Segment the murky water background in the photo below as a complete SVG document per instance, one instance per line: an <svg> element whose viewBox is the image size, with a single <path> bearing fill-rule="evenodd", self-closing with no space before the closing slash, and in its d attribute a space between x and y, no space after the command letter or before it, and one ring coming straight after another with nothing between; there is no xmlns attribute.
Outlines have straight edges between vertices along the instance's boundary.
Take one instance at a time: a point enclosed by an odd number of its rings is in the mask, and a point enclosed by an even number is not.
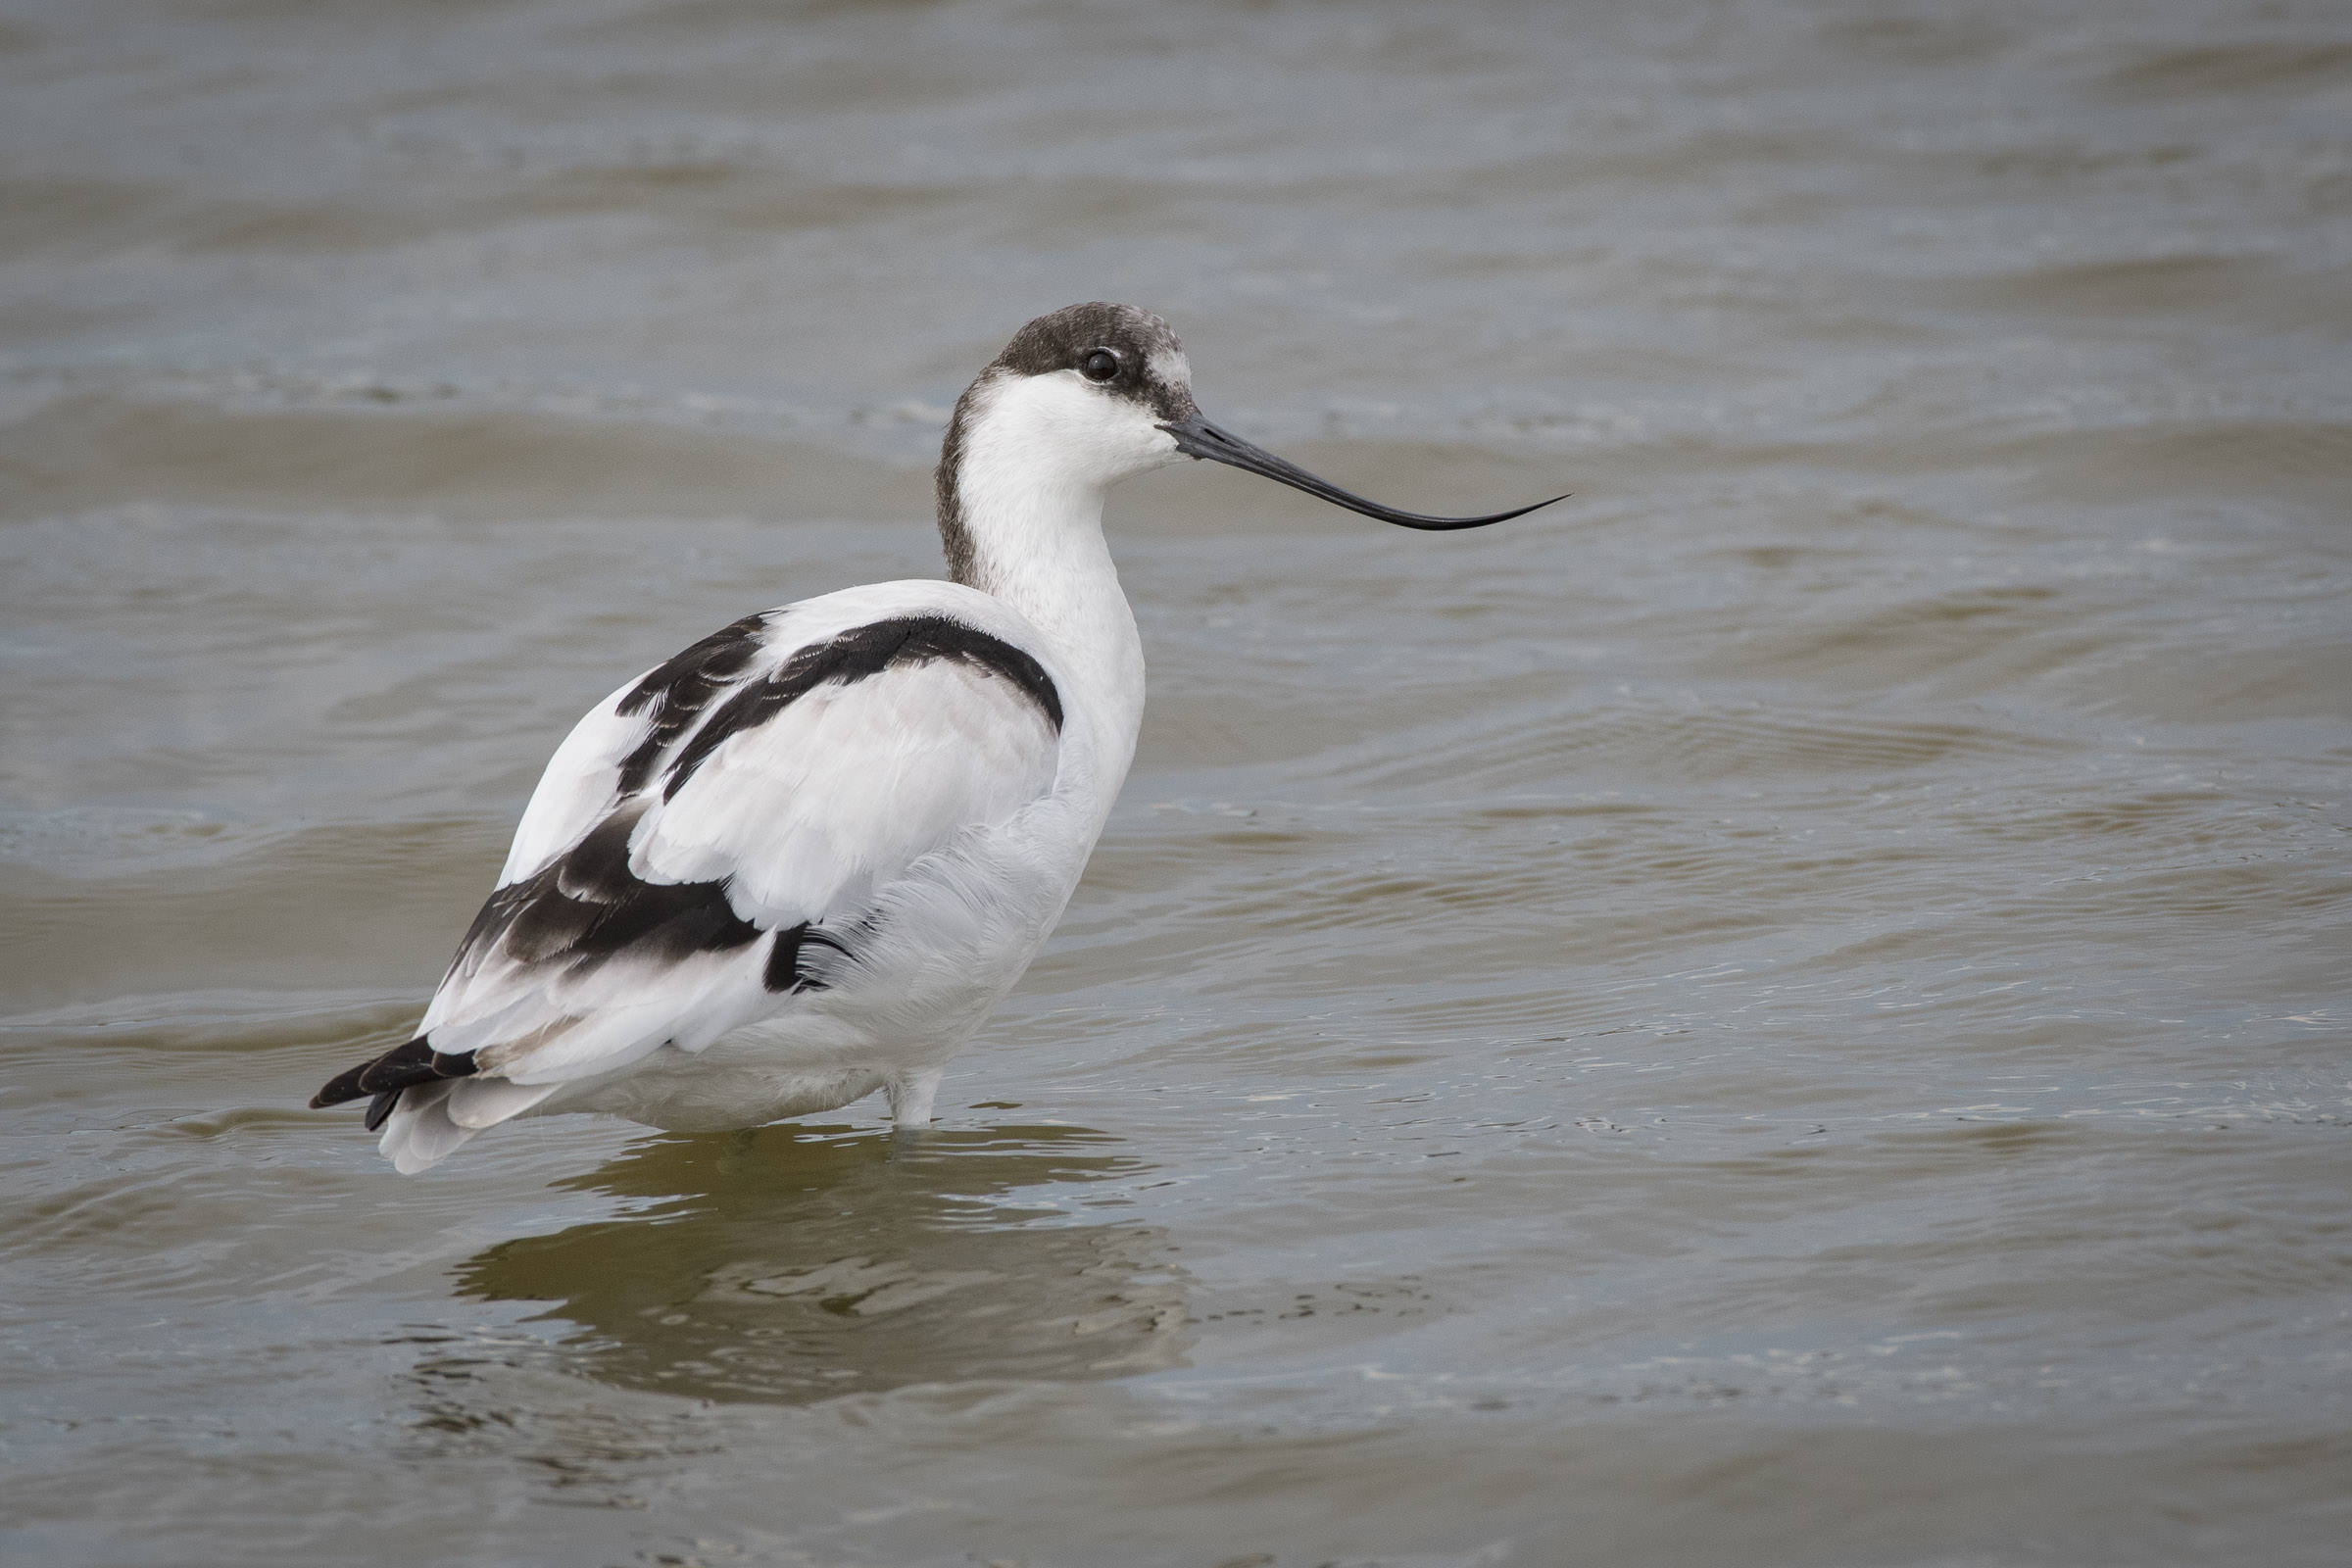
<svg viewBox="0 0 2352 1568"><path fill-rule="evenodd" d="M1403 1565L2334 1563L2352 1527L2352 1058L2346 978L2352 885L2352 24L2323 4L1404 6L91 3L9 0L0 33L0 595L3 599L5 1552L39 1563ZM671 1138L575 1118L508 1128L424 1179L390 1175L351 1117L298 1108L327 1073L405 1037L562 729L619 679L749 609L935 564L925 466L960 384L1032 313L1096 296L1157 308L1187 336L1204 408L1354 487L1411 506L1473 510L1573 487L1568 506L1491 533L1408 537L1223 470L1168 471L1115 499L1112 526L1153 667L1140 764L1059 939L947 1083L936 1134L895 1150L875 1106L739 1138Z"/></svg>

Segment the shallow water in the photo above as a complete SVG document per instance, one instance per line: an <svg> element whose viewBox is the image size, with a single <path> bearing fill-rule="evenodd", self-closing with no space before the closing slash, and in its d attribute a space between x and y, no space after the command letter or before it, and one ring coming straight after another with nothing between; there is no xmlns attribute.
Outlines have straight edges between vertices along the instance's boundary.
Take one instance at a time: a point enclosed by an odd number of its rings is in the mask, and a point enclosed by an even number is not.
<svg viewBox="0 0 2352 1568"><path fill-rule="evenodd" d="M0 735L5 1552L35 1562L1280 1565L2333 1563L2352 1508L2352 1040L2345 983L2352 892L2352 27L2319 4L1585 6L8 3L0 30ZM1204 408L1353 488L1418 508L1487 509L1572 487L1563 508L1476 535L1408 537L1223 470L1168 471L1116 497L1111 526L1153 668L1140 762L1060 936L949 1078L937 1130L901 1145L873 1105L740 1137L681 1138L573 1117L508 1127L424 1178L394 1178L350 1117L299 1108L325 1075L405 1037L557 736L619 680L750 608L936 565L925 466L955 392L1026 316L1092 296L1157 308L1186 335Z"/></svg>

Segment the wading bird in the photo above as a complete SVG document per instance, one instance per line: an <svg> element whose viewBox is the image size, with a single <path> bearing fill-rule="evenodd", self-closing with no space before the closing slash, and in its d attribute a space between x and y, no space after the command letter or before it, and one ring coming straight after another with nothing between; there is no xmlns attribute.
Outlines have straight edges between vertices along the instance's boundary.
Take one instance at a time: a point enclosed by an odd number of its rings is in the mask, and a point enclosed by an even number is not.
<svg viewBox="0 0 2352 1568"><path fill-rule="evenodd" d="M402 1173L430 1167L483 1130L524 1113L605 1112L678 1131L739 1128L844 1105L881 1088L900 1126L925 1124L946 1063L1026 968L1069 901L1131 763L1146 694L1143 650L1101 528L1105 489L1188 456L1242 467L1376 518L1422 530L1481 527L1536 509L1460 518L1406 514L1351 495L1228 432L1199 415L1180 342L1160 318L1134 307L1097 303L1065 308L1025 324L956 404L937 472L938 518L951 578L859 586L746 616L630 681L589 712L557 750L522 817L497 887L471 925L411 1041L331 1080L313 1106L369 1098L365 1123Z"/></svg>

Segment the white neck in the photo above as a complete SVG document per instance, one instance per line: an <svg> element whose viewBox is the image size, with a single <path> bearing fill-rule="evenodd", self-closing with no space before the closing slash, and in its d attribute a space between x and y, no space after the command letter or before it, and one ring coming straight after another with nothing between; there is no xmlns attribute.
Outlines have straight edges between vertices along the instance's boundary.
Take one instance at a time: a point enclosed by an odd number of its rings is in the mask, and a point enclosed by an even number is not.
<svg viewBox="0 0 2352 1568"><path fill-rule="evenodd" d="M1109 466L1096 458L1088 440L1072 440L1072 416L1088 415L1098 398L1073 399L1041 378L979 387L958 414L959 430L950 445L953 485L943 485L943 529L961 531L962 547L952 549L958 580L1006 602L1048 637L1064 677L1081 688L1069 706L1091 725L1106 809L1131 761L1144 705L1145 673L1140 637L1101 527L1104 489L1133 466Z"/></svg>

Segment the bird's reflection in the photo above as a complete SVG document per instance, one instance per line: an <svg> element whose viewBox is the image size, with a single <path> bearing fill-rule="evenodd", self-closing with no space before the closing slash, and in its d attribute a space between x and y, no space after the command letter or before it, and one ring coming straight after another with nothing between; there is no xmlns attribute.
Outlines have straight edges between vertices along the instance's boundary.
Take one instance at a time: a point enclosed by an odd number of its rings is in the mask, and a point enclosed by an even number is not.
<svg viewBox="0 0 2352 1568"><path fill-rule="evenodd" d="M1069 1125L929 1130L917 1136L776 1124L748 1134L654 1139L566 1186L655 1202L631 1216L497 1245L461 1266L460 1289L480 1299L553 1302L545 1316L576 1323L584 1372L614 1384L710 1397L796 1402L936 1380L1110 1378L1176 1364L1185 1345L1182 1281L1158 1230L1126 1223L1073 1223L1059 1211L1013 1205L1011 1195L1135 1175L1141 1163L1112 1152L1110 1136Z"/></svg>

